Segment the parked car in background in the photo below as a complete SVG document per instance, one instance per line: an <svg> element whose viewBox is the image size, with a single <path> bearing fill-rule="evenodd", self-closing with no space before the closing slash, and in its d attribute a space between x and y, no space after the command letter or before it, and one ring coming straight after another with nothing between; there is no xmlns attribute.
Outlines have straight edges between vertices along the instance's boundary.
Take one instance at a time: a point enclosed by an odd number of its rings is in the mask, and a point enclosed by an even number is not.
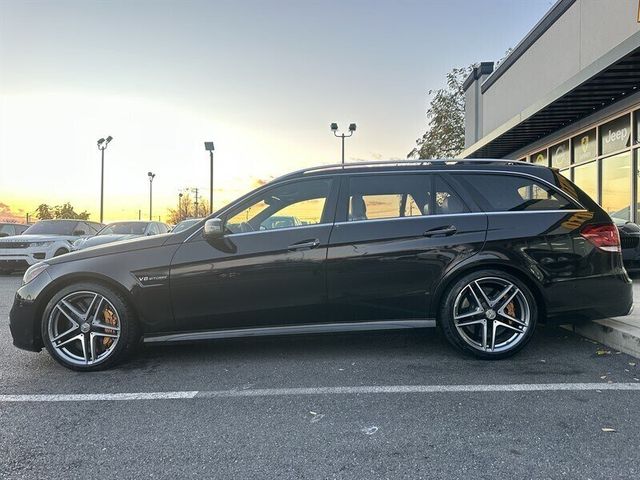
<svg viewBox="0 0 640 480"><path fill-rule="evenodd" d="M194 218L190 219L187 219L182 221L175 225L175 226L171 231L171 233L178 233L185 230L199 222L203 220L202 218Z"/></svg>
<svg viewBox="0 0 640 480"><path fill-rule="evenodd" d="M71 253L33 266L26 272L11 309L10 325L14 346L33 351L47 350L62 366L83 371L106 368L125 358L141 341L153 343L249 336L417 328L439 325L448 341L459 349L485 359L501 359L518 352L531 339L538 322L570 321L627 315L632 307L632 283L623 266L618 231L607 213L583 191L554 169L523 162L494 160L422 161L364 163L310 168L281 177L236 200L204 220L179 233L143 238ZM295 216L302 224L292 226L268 219Z"/></svg>
<svg viewBox="0 0 640 480"><path fill-rule="evenodd" d="M95 236L88 238L82 238L75 241L72 247L73 250L80 250L86 248L138 237L150 236L168 232L169 228L165 223L153 221L128 221L124 222L118 222L110 223L98 232Z"/></svg>
<svg viewBox="0 0 640 480"><path fill-rule="evenodd" d="M640 227L638 224L618 218L612 217L618 229L620 237L622 254L624 265L627 271L632 272L640 271Z"/></svg>
<svg viewBox="0 0 640 480"><path fill-rule="evenodd" d="M0 274L10 273L14 271L23 270L36 263L67 253L71 250L72 243L78 239L94 235L104 226L96 222L77 220L42 220L29 227L20 235L5 237L0 239Z"/></svg>
<svg viewBox="0 0 640 480"><path fill-rule="evenodd" d="M0 238L17 235L21 235L28 227L28 225L21 224L15 223L0 223Z"/></svg>

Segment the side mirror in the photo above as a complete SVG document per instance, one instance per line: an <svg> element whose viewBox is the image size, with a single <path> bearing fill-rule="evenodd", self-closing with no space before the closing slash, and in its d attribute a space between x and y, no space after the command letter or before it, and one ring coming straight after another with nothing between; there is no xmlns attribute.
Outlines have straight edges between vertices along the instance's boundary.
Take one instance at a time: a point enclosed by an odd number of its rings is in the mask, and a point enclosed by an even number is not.
<svg viewBox="0 0 640 480"><path fill-rule="evenodd" d="M205 222L202 235L207 240L215 240L224 237L224 223L222 219L218 218L212 218L214 219L209 219Z"/></svg>

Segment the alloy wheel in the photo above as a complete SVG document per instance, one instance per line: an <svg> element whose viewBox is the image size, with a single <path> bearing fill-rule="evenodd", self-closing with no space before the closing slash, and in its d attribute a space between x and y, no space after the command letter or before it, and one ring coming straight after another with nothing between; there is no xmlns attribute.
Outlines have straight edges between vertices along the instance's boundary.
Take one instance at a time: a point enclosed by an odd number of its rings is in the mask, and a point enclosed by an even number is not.
<svg viewBox="0 0 640 480"><path fill-rule="evenodd" d="M98 364L106 360L113 352L120 339L121 327L120 317L116 309L108 299L99 293L88 291L71 292L58 301L53 308L48 318L47 331L50 342L56 355L64 360L73 364L82 366Z"/></svg>
<svg viewBox="0 0 640 480"><path fill-rule="evenodd" d="M483 277L470 282L459 292L454 301L453 316L454 324L462 339L469 345L475 349L484 352L504 352L512 349L524 339L530 327L531 319L531 309L523 291L510 281L497 277Z"/></svg>

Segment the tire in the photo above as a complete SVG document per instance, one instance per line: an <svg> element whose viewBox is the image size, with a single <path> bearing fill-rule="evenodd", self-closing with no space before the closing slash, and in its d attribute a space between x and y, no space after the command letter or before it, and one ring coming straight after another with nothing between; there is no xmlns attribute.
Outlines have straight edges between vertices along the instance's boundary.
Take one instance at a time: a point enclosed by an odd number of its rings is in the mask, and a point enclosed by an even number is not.
<svg viewBox="0 0 640 480"><path fill-rule="evenodd" d="M538 319L538 309L535 298L525 283L515 276L500 270L482 270L468 274L457 280L447 290L441 303L439 314L439 323L446 338L453 346L466 353L484 359L500 359L512 356L524 347L532 338Z"/></svg>
<svg viewBox="0 0 640 480"><path fill-rule="evenodd" d="M69 251L63 248L57 249L53 256L54 257L56 257L64 254L69 253Z"/></svg>
<svg viewBox="0 0 640 480"><path fill-rule="evenodd" d="M122 361L134 352L139 342L140 332L134 310L123 296L112 289L97 283L82 282L67 286L52 297L44 311L41 323L41 331L43 342L49 353L58 363L70 369L78 371L96 371L110 368Z"/></svg>

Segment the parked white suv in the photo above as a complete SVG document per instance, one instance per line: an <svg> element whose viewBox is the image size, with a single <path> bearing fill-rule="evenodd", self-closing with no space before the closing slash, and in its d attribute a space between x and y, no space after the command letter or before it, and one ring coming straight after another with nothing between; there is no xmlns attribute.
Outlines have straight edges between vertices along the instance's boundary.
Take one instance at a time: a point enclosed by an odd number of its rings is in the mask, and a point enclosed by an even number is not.
<svg viewBox="0 0 640 480"><path fill-rule="evenodd" d="M23 270L36 263L71 251L71 246L77 239L94 235L104 226L100 223L80 220L42 220L31 226L21 235L0 238L0 274L4 274L19 270Z"/></svg>

